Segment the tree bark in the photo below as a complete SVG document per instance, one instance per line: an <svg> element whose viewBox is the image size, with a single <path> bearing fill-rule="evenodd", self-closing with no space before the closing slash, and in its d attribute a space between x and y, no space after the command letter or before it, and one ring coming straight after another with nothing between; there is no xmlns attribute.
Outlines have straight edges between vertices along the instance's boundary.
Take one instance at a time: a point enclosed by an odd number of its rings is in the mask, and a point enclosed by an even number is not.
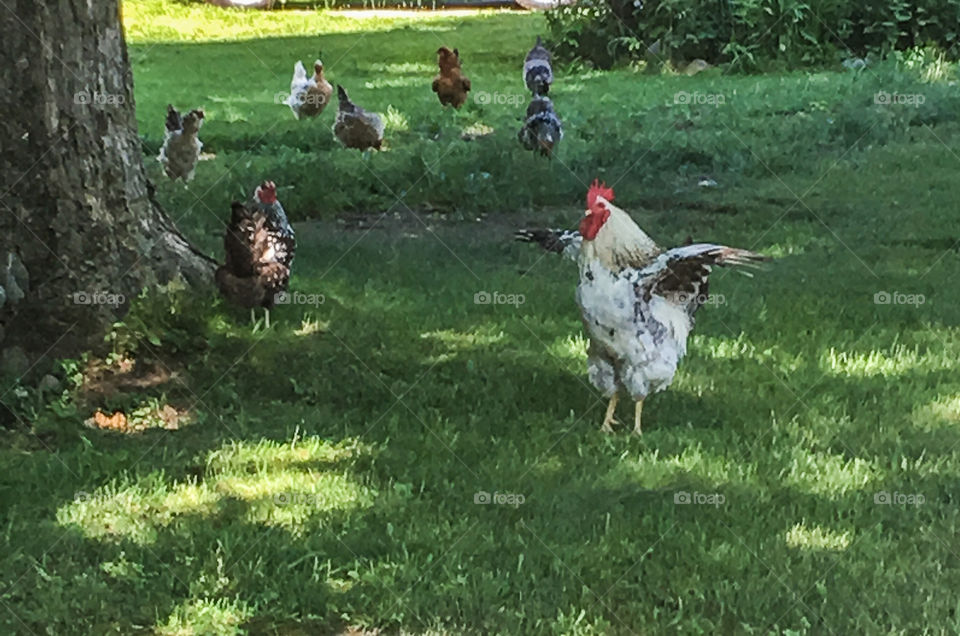
<svg viewBox="0 0 960 636"><path fill-rule="evenodd" d="M133 83L117 0L6 0L0 14L0 185L0 352L23 349L33 361L40 355L69 355L93 346L142 289L182 276L191 284L212 282L213 262L192 247L156 202L145 174L134 109Z"/></svg>

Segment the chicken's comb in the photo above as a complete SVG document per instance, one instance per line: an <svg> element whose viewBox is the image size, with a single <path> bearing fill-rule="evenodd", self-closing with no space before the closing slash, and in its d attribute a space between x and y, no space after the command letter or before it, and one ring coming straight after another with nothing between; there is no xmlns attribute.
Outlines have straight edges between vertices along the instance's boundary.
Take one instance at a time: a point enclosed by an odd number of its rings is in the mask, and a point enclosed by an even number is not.
<svg viewBox="0 0 960 636"><path fill-rule="evenodd" d="M591 209L595 206L598 197L602 197L607 201L613 201L615 196L612 188L607 187L605 183L601 183L599 179L595 179L588 190L587 197L587 207Z"/></svg>

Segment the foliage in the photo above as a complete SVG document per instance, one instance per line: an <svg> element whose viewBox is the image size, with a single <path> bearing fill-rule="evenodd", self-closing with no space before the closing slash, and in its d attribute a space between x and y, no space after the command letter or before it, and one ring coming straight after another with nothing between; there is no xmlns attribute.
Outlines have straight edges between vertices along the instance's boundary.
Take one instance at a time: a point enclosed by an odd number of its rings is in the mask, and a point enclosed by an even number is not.
<svg viewBox="0 0 960 636"><path fill-rule="evenodd" d="M619 60L669 59L687 61L699 58L715 64L728 62L733 70L837 64L842 58L876 56L932 45L942 48L954 59L959 52L957 25L960 21L960 0L896 0L858 3L833 0L738 0L730 3L710 0L585 0L550 11L547 18L560 56L585 60L606 69ZM647 49L656 42L659 47L653 55Z"/></svg>

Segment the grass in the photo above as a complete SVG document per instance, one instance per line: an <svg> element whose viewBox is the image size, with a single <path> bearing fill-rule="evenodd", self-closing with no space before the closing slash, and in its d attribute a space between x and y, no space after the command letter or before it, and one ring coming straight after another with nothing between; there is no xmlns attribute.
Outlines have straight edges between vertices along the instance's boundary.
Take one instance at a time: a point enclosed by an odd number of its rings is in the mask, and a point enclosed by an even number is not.
<svg viewBox="0 0 960 636"><path fill-rule="evenodd" d="M957 482L960 477L960 312L951 292L956 269L955 190L956 104L946 77L928 78L907 63L854 74L649 77L628 68L603 74L564 68L555 95L568 135L557 162L540 161L518 150L509 106L441 111L426 87L438 37L458 42L477 90L517 91L519 58L542 23L535 16L498 14L357 20L323 13L243 14L154 3L127 3L141 132L147 149L157 146L165 103L207 107L206 149L214 153L187 190L156 178L160 198L192 238L215 254L228 202L270 175L297 224L299 247L292 288L319 303L277 308L273 330L251 329L244 315L211 298L174 290L144 298L110 337L110 369L153 369L139 386L91 387L91 360L63 362L63 395L17 385L2 393L33 430L4 438L0 482L0 629L5 633L315 634L380 629L389 633L622 634L632 633L936 634L960 631ZM778 261L752 279L718 273L710 288L724 303L705 308L673 388L648 400L644 438L598 434L604 403L585 380L585 346L573 297L576 268L509 241L512 229L528 222L577 223L585 181L599 175L617 183L618 200L662 244L680 244L687 236L760 249ZM286 87L288 67L322 47L332 78L349 84L358 102L394 112L389 151L365 156L338 149L329 136L330 112L319 122L297 122L268 96ZM125 435L82 427L96 408L135 415L146 431ZM875 105L872 96L879 89L926 95L920 108ZM726 96L720 108L674 105L672 95L679 91ZM519 306L474 304L480 290L524 296ZM458 130L480 121L497 129L484 141L460 142ZM923 304L876 304L877 292L923 295ZM522 495L521 505L475 504L481 492ZM157 414L168 403L186 414L176 430L167 430ZM697 188L701 173L715 178L718 188Z"/></svg>

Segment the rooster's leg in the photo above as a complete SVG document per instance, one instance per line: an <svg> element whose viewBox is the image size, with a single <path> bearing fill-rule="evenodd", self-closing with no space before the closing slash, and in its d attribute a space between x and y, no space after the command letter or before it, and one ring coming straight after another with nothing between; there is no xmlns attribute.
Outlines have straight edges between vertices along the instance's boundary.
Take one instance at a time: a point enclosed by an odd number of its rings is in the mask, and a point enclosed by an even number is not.
<svg viewBox="0 0 960 636"><path fill-rule="evenodd" d="M610 399L606 412L603 424L600 430L604 433L613 433L613 429L612 425L614 418L616 406L619 398L619 393L614 393Z"/></svg>
<svg viewBox="0 0 960 636"><path fill-rule="evenodd" d="M256 321L255 310L256 309L252 308L250 310L250 319L251 325L255 325Z"/></svg>
<svg viewBox="0 0 960 636"><path fill-rule="evenodd" d="M270 328L270 312L269 308L265 308L265 328L268 329Z"/></svg>
<svg viewBox="0 0 960 636"><path fill-rule="evenodd" d="M638 436L642 434L641 425L641 417L643 404L643 400L637 400L635 407L635 419L634 434L638 435Z"/></svg>

